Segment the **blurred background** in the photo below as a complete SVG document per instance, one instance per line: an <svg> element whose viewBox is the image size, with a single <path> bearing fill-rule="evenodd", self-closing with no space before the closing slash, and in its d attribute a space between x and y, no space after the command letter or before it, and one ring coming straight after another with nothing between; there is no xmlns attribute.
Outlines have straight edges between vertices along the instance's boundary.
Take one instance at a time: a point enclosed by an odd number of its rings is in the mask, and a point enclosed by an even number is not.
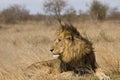
<svg viewBox="0 0 120 80"><path fill-rule="evenodd" d="M49 50L54 39L54 35L56 31L60 26L61 22L73 24L77 29L78 29L82 36L90 40L93 44L97 62L104 71L108 73L113 80L119 80L120 78L120 56L119 58L120 52L120 19L120 0L32 0L34 1L27 0L21 1L23 0L1 0L0 3L0 80L28 80L24 74L24 69L28 67L30 65L37 62L42 61L53 59L52 55ZM51 79L53 78L48 75L41 78L40 77L41 74L36 74L36 77L32 80L53 80ZM66 77L68 78L64 78L61 80L80 80L80 78L74 78ZM58 75L57 79L61 79L59 75Z"/></svg>

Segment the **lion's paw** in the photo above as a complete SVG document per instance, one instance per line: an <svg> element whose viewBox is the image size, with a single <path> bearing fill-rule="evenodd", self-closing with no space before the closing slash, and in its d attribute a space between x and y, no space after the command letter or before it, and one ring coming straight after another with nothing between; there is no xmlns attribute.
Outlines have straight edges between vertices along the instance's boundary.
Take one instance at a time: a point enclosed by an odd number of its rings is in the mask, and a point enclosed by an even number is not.
<svg viewBox="0 0 120 80"><path fill-rule="evenodd" d="M108 76L104 77L101 77L100 80L110 80L110 77Z"/></svg>

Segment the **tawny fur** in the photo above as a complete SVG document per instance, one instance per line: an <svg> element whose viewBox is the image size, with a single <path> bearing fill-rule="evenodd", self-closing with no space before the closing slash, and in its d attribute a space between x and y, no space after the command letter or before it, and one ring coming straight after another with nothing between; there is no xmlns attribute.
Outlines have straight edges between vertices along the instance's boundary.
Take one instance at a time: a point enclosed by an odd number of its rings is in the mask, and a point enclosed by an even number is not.
<svg viewBox="0 0 120 80"><path fill-rule="evenodd" d="M61 69L60 65L61 61L58 59L54 59L52 60L46 61L42 61L34 63L26 68L24 71L24 73L27 77L31 78L37 74L37 73L46 74L51 74L55 75L61 73Z"/></svg>

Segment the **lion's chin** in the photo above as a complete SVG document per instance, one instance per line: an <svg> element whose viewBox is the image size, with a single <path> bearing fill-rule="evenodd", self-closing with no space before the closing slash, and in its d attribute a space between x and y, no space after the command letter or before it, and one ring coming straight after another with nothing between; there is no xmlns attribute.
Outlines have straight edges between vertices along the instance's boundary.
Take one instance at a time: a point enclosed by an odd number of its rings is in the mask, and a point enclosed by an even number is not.
<svg viewBox="0 0 120 80"><path fill-rule="evenodd" d="M53 58L57 58L61 55L57 55L53 54Z"/></svg>

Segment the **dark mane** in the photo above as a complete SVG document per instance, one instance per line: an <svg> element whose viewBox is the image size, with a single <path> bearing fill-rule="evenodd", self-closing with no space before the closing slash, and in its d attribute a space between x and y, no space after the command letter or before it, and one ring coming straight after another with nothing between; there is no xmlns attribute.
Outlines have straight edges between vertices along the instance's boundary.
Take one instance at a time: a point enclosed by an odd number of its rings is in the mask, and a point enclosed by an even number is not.
<svg viewBox="0 0 120 80"><path fill-rule="evenodd" d="M86 42L91 45L92 45L91 41L90 41L87 39L81 36L81 35L77 29L71 24L66 24L61 26L62 30L66 30L70 32L72 36L74 36L81 39L82 40Z"/></svg>
<svg viewBox="0 0 120 80"><path fill-rule="evenodd" d="M62 30L66 30L70 32L73 36L80 36L80 34L78 30L72 25L71 24L69 25L70 24L66 24L61 26L62 28Z"/></svg>

